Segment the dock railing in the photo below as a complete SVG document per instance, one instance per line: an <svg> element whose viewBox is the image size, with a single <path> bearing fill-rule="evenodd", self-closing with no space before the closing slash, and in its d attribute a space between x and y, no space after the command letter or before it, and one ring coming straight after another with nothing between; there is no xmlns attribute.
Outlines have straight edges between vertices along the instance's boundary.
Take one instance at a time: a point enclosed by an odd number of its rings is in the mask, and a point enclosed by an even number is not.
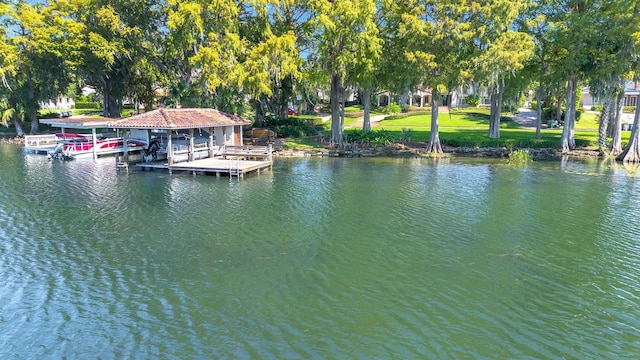
<svg viewBox="0 0 640 360"><path fill-rule="evenodd" d="M30 148L39 148L39 147L55 145L57 140L56 134L47 134L43 135L24 135L24 143L25 147Z"/></svg>
<svg viewBox="0 0 640 360"><path fill-rule="evenodd" d="M223 157L228 158L243 158L266 159L271 160L272 156L272 147L270 144L267 146L241 145L242 146L234 145L225 145L224 149L222 153Z"/></svg>

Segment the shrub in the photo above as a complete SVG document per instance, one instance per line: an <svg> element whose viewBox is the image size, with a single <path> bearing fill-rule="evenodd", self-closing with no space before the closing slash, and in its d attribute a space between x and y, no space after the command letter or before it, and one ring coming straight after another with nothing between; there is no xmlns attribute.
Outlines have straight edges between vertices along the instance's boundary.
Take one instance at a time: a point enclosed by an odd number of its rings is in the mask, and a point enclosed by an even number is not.
<svg viewBox="0 0 640 360"><path fill-rule="evenodd" d="M603 105L592 105L591 108L592 111L602 111L603 109Z"/></svg>
<svg viewBox="0 0 640 360"><path fill-rule="evenodd" d="M465 100L466 100L467 105L471 106L472 107L476 107L480 103L480 99L479 95L475 94L471 94L467 96Z"/></svg>
<svg viewBox="0 0 640 360"><path fill-rule="evenodd" d="M293 137L312 136L318 133L317 124L321 122L320 118L316 116L288 116L287 120L282 119L272 115L266 117L264 124L264 126L273 130L274 130L279 137Z"/></svg>
<svg viewBox="0 0 640 360"><path fill-rule="evenodd" d="M419 107L417 106L412 106L407 108L407 112L421 112L430 111L430 106Z"/></svg>
<svg viewBox="0 0 640 360"><path fill-rule="evenodd" d="M382 110L383 114L397 114L401 112L402 110L402 108L396 103L391 103L383 108Z"/></svg>
<svg viewBox="0 0 640 360"><path fill-rule="evenodd" d="M409 128L402 128L401 133L401 142L406 143L410 142L413 134L413 130Z"/></svg>
<svg viewBox="0 0 640 360"><path fill-rule="evenodd" d="M396 139L391 131L382 129L380 130L364 131L360 129L350 131L345 134L346 141L350 143L373 146L375 147L389 144L394 143Z"/></svg>
<svg viewBox="0 0 640 360"><path fill-rule="evenodd" d="M509 153L509 162L517 164L525 164L531 161L532 161L531 155L528 150L516 150Z"/></svg>
<svg viewBox="0 0 640 360"><path fill-rule="evenodd" d="M636 109L636 107L634 106L624 106L623 111L625 113L635 113Z"/></svg>
<svg viewBox="0 0 640 360"><path fill-rule="evenodd" d="M101 107L100 103L96 102L90 102L76 101L74 107L72 108L79 109L100 109Z"/></svg>
<svg viewBox="0 0 640 360"><path fill-rule="evenodd" d="M281 137L290 137L297 138L301 137L305 135L304 129L298 126L292 125L280 125L275 127L275 131L278 136Z"/></svg>
<svg viewBox="0 0 640 360"><path fill-rule="evenodd" d="M545 108L543 108L542 115L542 117L543 121L554 120L556 120L556 115L557 107L553 106ZM581 108L575 110L575 117L576 121L579 121L581 117L584 110ZM564 121L565 115L565 109L562 109L561 117L562 121Z"/></svg>
<svg viewBox="0 0 640 360"><path fill-rule="evenodd" d="M413 111L409 113L398 114L394 115L390 115L385 117L384 120L394 120L401 119L413 116L426 115L431 115L431 111L427 111Z"/></svg>

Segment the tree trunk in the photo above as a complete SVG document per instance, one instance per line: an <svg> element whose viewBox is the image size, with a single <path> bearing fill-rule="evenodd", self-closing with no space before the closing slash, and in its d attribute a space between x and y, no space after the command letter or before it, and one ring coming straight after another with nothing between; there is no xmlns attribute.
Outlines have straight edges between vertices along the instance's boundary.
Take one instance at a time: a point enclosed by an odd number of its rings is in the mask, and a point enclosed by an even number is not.
<svg viewBox="0 0 640 360"><path fill-rule="evenodd" d="M38 101L36 100L35 91L33 80L30 71L27 71L28 101L27 105L25 108L25 119L29 121L31 125L30 133L33 134L39 132L39 122L37 116L38 106Z"/></svg>
<svg viewBox="0 0 640 360"><path fill-rule="evenodd" d="M25 134L22 124L22 122L19 117L20 116L15 116L14 120L15 130L16 128L16 133L18 137L23 137Z"/></svg>
<svg viewBox="0 0 640 360"><path fill-rule="evenodd" d="M427 151L429 153L444 153L440 141L439 136L438 121L440 98L440 94L434 90L432 94L431 113L431 121L430 136L430 140Z"/></svg>
<svg viewBox="0 0 640 360"><path fill-rule="evenodd" d="M490 121L489 138L498 139L500 138L500 125L502 105L502 98L504 94L504 87L496 83L496 88L492 92L490 98L491 104Z"/></svg>
<svg viewBox="0 0 640 360"><path fill-rule="evenodd" d="M281 107L281 115L283 119L288 119L288 108L289 110L288 104L293 92L293 80L291 76L285 76L281 83L281 95L280 99Z"/></svg>
<svg viewBox="0 0 640 360"><path fill-rule="evenodd" d="M638 127L640 127L640 106L636 106L636 109L634 119L633 126L629 142L624 150L616 159L620 161L627 162L632 162L636 163L640 162L640 143Z"/></svg>
<svg viewBox="0 0 640 360"><path fill-rule="evenodd" d="M608 149L608 136L610 116L610 109L612 105L613 101L613 94L609 91L606 96L600 116L599 123L598 145L600 153L604 153L604 149Z"/></svg>
<svg viewBox="0 0 640 360"><path fill-rule="evenodd" d="M251 104L254 110L255 122L254 126L262 127L264 124L264 115L262 109L262 105L260 100L254 99Z"/></svg>
<svg viewBox="0 0 640 360"><path fill-rule="evenodd" d="M573 91L571 95L570 117L569 126L569 144L571 149L575 149L576 145L575 140L575 134L576 112L576 93L578 85L578 81L577 77L573 77L573 83L572 87Z"/></svg>
<svg viewBox="0 0 640 360"><path fill-rule="evenodd" d="M624 103L624 85L617 87L616 101L615 105L616 113L611 124L612 130L612 138L610 150L610 155L616 156L622 153L623 151L621 143L621 115L623 111Z"/></svg>
<svg viewBox="0 0 640 360"><path fill-rule="evenodd" d="M541 135L542 113L542 101L543 87L542 83L541 83L538 88L537 94L536 95L537 107L536 112L537 110L536 121L536 139L541 139Z"/></svg>
<svg viewBox="0 0 640 360"><path fill-rule="evenodd" d="M122 100L113 95L112 90L112 80L108 79L103 79L101 82L103 86L103 105L104 107L103 112L103 116L106 117L119 118L121 115L121 106Z"/></svg>
<svg viewBox="0 0 640 360"><path fill-rule="evenodd" d="M30 132L31 134L35 134L39 132L39 120L37 116L37 111L38 110L34 109L32 111L31 109L27 115L28 116L31 123L31 127Z"/></svg>
<svg viewBox="0 0 640 360"><path fill-rule="evenodd" d="M8 101L9 101L9 108L14 110L12 117L13 121L16 131L16 133L18 137L22 137L25 135L22 122L21 116L18 108L18 104L16 99L12 97L10 97Z"/></svg>
<svg viewBox="0 0 640 360"><path fill-rule="evenodd" d="M405 89L399 96L399 104L402 110L403 111L407 111L407 106L409 89Z"/></svg>
<svg viewBox="0 0 640 360"><path fill-rule="evenodd" d="M577 76L571 75L567 83L566 108L564 119L564 123L561 141L562 143L562 152L565 153L575 148L575 140L573 128L574 128L575 112L575 93L577 85Z"/></svg>
<svg viewBox="0 0 640 360"><path fill-rule="evenodd" d="M345 114L345 110L347 99L347 90L344 86L341 89L341 94L340 115L340 127L343 139L344 140L344 134ZM342 143L343 145L344 141Z"/></svg>
<svg viewBox="0 0 640 360"><path fill-rule="evenodd" d="M363 131L367 132L371 131L370 113L371 105L371 93L372 93L371 89L365 89L363 92L362 102L363 104L364 110L363 127Z"/></svg>
<svg viewBox="0 0 640 360"><path fill-rule="evenodd" d="M341 125L340 116L340 91L341 87L339 75L334 73L332 77L330 95L331 119L331 136L330 143L333 144L342 145L343 139L343 129L339 126Z"/></svg>

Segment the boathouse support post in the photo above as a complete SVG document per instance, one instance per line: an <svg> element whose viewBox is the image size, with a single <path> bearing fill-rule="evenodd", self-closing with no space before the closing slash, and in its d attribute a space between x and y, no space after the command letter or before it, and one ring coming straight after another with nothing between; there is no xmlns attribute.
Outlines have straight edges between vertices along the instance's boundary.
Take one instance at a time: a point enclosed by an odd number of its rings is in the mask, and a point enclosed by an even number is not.
<svg viewBox="0 0 640 360"><path fill-rule="evenodd" d="M193 129L189 129L189 133L190 137L189 142L189 146L188 161L194 161L194 129L192 128Z"/></svg>
<svg viewBox="0 0 640 360"><path fill-rule="evenodd" d="M96 129L97 128L92 128L92 138L93 148L92 146L93 159L96 160L97 158L97 141L96 136L97 138Z"/></svg>
<svg viewBox="0 0 640 360"><path fill-rule="evenodd" d="M128 147L127 136L129 133L128 131L124 130L122 134L123 142L123 151L125 163L126 163L129 161L128 152Z"/></svg>
<svg viewBox="0 0 640 360"><path fill-rule="evenodd" d="M213 148L214 144L213 141L214 137L213 132L213 128L211 127L209 128L207 128L208 134L209 132L208 145L208 157L211 158L214 156L214 152Z"/></svg>
<svg viewBox="0 0 640 360"><path fill-rule="evenodd" d="M172 136L172 130L168 129L170 130L167 130L167 161L169 166L173 166L173 155Z"/></svg>

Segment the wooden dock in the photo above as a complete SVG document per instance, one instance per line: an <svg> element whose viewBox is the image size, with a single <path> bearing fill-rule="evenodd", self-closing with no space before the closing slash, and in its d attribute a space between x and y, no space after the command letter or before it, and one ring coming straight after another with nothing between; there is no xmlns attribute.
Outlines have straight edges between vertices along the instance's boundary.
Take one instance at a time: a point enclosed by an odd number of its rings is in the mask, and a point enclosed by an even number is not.
<svg viewBox="0 0 640 360"><path fill-rule="evenodd" d="M259 172L264 169L269 169L273 166L271 161L246 160L238 159L227 159L216 157L218 158L208 158L186 162L175 163L171 166L165 161L159 162L139 163L135 166L144 171L152 171L156 169L167 170L171 173L176 172L189 172L195 175L200 174L207 174L219 176L224 175L242 177L247 173L255 172Z"/></svg>

